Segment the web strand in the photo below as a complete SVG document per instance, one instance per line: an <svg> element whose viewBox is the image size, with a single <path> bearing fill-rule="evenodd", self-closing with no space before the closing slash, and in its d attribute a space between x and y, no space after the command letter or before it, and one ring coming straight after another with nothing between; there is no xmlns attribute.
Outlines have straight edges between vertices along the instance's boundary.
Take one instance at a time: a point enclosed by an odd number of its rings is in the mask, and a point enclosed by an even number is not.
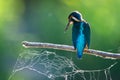
<svg viewBox="0 0 120 80"><path fill-rule="evenodd" d="M40 80L57 80L55 79L64 80L112 80L110 69L117 63L112 64L112 65L105 69L91 70L82 70L77 67L72 60L67 58L63 56L60 56L53 52L45 51L33 51L29 50L31 51L25 51L18 56L17 60L12 73L10 77L9 76L9 80L18 80L14 78L18 73L22 73L18 75L20 75L20 77L24 71L24 73L26 73L23 78L25 77L25 80L37 80L33 75L39 75L36 77L43 77L44 75L44 78ZM27 79L26 77L32 77L31 79ZM32 74L31 76L26 74ZM31 71L33 72L30 72ZM34 71L34 74L33 73Z"/></svg>

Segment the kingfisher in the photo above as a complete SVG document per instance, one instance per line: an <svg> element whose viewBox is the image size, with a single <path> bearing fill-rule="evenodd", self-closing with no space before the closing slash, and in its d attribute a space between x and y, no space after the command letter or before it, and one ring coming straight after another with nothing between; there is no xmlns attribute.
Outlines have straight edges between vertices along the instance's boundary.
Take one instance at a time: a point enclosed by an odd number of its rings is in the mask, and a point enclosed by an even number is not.
<svg viewBox="0 0 120 80"><path fill-rule="evenodd" d="M72 40L74 48L77 52L77 54L78 58L82 58L83 53L84 49L88 49L90 45L90 25L82 18L82 14L81 13L77 11L74 11L70 13L68 17L68 23L65 29L65 31L69 28L70 24L73 24L72 31Z"/></svg>

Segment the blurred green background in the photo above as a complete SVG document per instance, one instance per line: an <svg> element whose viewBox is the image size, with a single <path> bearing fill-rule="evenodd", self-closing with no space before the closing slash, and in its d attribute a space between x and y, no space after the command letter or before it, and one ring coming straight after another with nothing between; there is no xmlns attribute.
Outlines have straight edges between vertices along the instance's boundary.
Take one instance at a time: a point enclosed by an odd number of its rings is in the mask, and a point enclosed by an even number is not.
<svg viewBox="0 0 120 80"><path fill-rule="evenodd" d="M120 25L119 27L120 19L120 9L119 11L120 4L120 0L91 0L93 1L85 0L0 0L0 52L0 80L7 80L11 73L14 65L18 56L20 52L21 52L26 49L22 47L21 42L26 40L27 41L33 41L48 42L60 44L65 44L72 45L71 36L71 28L65 33L64 34L64 29L68 21L67 22L67 18L70 12L73 11L77 10L81 12L83 16L83 17L91 26L91 44L90 48L100 50L114 52L120 53ZM59 55L65 56L69 58L73 57L73 60L80 69L103 69L109 66L115 62L118 62L118 64L112 68L111 73L113 80L120 80L120 60L115 60L105 59L89 55L84 55L82 60L77 59L76 54L71 52L67 52L54 50Z"/></svg>

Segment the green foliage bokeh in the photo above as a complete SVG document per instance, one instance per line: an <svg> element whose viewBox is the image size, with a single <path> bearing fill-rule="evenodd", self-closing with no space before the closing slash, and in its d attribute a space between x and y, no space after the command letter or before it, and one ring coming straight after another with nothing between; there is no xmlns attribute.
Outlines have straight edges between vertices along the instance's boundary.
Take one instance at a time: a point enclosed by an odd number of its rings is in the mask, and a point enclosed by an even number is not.
<svg viewBox="0 0 120 80"><path fill-rule="evenodd" d="M21 44L21 42L25 40L29 41L33 41L48 42L60 44L67 44L72 45L71 36L71 28L65 33L64 34L64 29L68 21L67 17L71 11L73 11L77 10L81 12L83 16L83 17L91 26L91 44L90 48L95 49L114 52L120 52L119 46L120 44L120 33L119 29L120 13L119 6L120 8L120 0L115 0L117 1L111 0L95 0L91 1L87 0L6 0L0 0L0 52L0 70L0 75L2 75L0 80L4 80L8 78L12 69L13 66L20 51L24 49ZM101 68L105 68L105 65L113 63L116 60L105 60L101 58L95 57L89 55L85 55L83 59L83 61L77 62L78 66L85 68L94 68L96 67ZM119 80L118 78L120 73L119 69L118 71L114 72L119 75L114 75L112 76L116 79L114 80ZM63 52L67 55L72 54L69 57L75 56L76 59L76 54L65 52ZM55 52L61 53L61 51L57 51Z"/></svg>

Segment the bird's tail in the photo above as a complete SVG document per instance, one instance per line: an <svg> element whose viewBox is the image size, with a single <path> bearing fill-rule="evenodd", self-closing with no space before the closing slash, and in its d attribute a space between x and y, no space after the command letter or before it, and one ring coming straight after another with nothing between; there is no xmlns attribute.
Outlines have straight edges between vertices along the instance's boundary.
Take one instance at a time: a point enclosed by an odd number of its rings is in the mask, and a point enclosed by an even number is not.
<svg viewBox="0 0 120 80"><path fill-rule="evenodd" d="M77 46L77 54L78 58L81 58L83 54L84 48L84 46L78 45Z"/></svg>
<svg viewBox="0 0 120 80"><path fill-rule="evenodd" d="M78 58L82 58L83 53L83 49L82 51L78 49L77 50L77 54Z"/></svg>

